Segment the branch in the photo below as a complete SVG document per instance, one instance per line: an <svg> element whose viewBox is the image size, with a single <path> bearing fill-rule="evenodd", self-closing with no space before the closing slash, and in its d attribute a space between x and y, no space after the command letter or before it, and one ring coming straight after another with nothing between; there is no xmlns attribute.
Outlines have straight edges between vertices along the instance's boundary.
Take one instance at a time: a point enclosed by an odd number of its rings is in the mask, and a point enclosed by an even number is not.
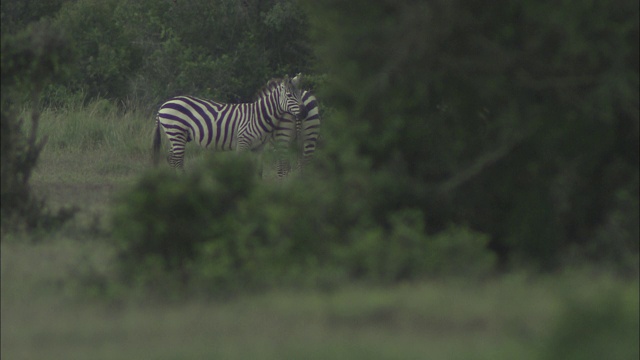
<svg viewBox="0 0 640 360"><path fill-rule="evenodd" d="M510 154L514 148L522 142L525 137L521 136L507 144L506 144L495 150L484 154L478 157L473 163L444 182L439 188L439 192L445 194L453 191L476 178L489 167L501 160Z"/></svg>

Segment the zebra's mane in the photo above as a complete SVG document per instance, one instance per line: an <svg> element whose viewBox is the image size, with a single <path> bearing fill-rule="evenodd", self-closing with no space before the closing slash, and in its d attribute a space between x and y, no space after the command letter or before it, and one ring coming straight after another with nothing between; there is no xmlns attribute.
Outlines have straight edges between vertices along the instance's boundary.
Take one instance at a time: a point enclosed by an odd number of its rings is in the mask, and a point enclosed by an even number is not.
<svg viewBox="0 0 640 360"><path fill-rule="evenodd" d="M271 91L278 87L282 82L284 80L281 78L273 78L271 79L270 79L266 85L265 85L259 90L258 91L254 97L254 101L256 101L271 93Z"/></svg>

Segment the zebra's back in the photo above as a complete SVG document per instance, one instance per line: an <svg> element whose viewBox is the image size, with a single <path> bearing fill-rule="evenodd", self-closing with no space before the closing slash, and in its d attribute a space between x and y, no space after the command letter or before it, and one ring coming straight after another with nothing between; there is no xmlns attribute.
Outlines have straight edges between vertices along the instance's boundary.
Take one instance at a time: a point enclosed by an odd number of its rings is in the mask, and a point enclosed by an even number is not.
<svg viewBox="0 0 640 360"><path fill-rule="evenodd" d="M248 111L249 104L223 104L212 101L189 96L178 96L169 100L162 105L158 112L158 119L163 127L169 139L178 138L186 142L193 141L206 148L212 147L217 150L232 150L236 148L238 135L247 121L242 121Z"/></svg>

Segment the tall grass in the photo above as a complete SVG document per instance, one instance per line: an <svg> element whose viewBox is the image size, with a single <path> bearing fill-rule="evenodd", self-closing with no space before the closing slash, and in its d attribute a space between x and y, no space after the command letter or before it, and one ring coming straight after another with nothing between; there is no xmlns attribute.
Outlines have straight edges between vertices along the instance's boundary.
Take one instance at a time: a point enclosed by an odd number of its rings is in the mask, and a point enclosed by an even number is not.
<svg viewBox="0 0 640 360"><path fill-rule="evenodd" d="M95 159L104 164L109 163L108 158L113 157L128 158L148 158L150 163L152 138L155 126L155 108L147 106L132 104L118 104L106 99L95 99L87 102L81 97L73 97L70 101L61 106L53 106L42 108L38 133L40 138L47 137L47 143L43 152L44 157L63 153L70 154L90 154L108 159ZM186 158L187 163L196 157L200 157L205 150L193 143L187 143ZM162 138L163 146L161 151L166 153L169 144L163 134ZM29 116L32 110L26 107L22 112L23 118ZM105 165L105 171L109 171L109 165Z"/></svg>
<svg viewBox="0 0 640 360"><path fill-rule="evenodd" d="M45 151L74 151L107 150L122 154L134 155L148 152L150 147L152 132L155 122L152 113L133 107L123 109L107 99L98 99L92 100L85 104L83 99L76 99L60 107L49 107L42 110L39 134L48 138Z"/></svg>

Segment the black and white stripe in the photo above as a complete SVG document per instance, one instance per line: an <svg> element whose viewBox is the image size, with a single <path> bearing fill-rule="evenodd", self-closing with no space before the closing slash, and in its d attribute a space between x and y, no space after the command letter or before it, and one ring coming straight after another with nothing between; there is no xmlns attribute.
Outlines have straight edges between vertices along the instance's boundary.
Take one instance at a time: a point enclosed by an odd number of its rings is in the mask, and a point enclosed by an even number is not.
<svg viewBox="0 0 640 360"><path fill-rule="evenodd" d="M182 169L186 142L194 141L203 147L224 151L232 150L245 151L261 147L275 129L279 127L280 120L286 116L303 118L307 116L302 101L302 94L288 77L284 79L273 79L259 93L258 97L253 103L233 104L225 104L189 96L180 96L170 99L161 106L157 114L156 129L153 145L154 153L154 164L158 163L161 139L160 128L162 127L170 143L168 162L174 168Z"/></svg>
<svg viewBox="0 0 640 360"><path fill-rule="evenodd" d="M291 166L285 150L296 140L297 148L296 154L297 158L297 168L301 170L309 163L313 156L315 151L320 129L321 120L317 100L315 96L309 91L302 91L302 97L303 107L306 114L305 118L297 119L289 114L284 114L278 126L272 134L270 141L271 146L274 147L278 155L276 166L278 178L284 178L291 170Z"/></svg>

